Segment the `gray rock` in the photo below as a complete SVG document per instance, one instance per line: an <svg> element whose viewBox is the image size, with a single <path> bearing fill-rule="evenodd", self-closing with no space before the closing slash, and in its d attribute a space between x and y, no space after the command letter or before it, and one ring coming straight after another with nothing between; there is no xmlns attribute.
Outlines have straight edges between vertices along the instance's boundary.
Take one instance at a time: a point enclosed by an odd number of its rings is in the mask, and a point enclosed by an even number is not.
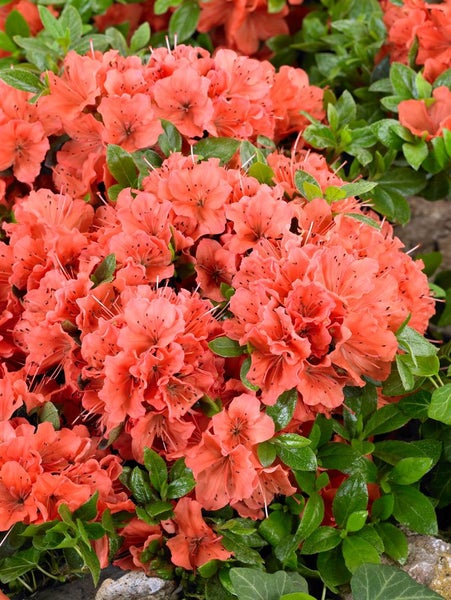
<svg viewBox="0 0 451 600"><path fill-rule="evenodd" d="M95 600L168 600L173 595L175 588L175 584L158 578L146 576L144 572L129 572L118 579L106 579L99 588L95 596Z"/></svg>

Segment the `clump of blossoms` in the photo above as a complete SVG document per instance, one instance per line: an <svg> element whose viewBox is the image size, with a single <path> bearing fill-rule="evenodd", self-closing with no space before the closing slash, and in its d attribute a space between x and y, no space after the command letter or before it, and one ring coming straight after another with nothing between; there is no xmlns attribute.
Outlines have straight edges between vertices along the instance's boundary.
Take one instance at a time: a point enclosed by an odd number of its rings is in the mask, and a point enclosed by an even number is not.
<svg viewBox="0 0 451 600"><path fill-rule="evenodd" d="M384 12L384 20L388 33L388 38L382 53L390 56L390 60L407 64L413 63L423 67L423 74L427 81L433 82L438 76L451 67L451 34L450 30L451 6L449 1L438 3L429 3L422 0L406 0L401 4L393 3L389 0L382 0L380 4Z"/></svg>
<svg viewBox="0 0 451 600"><path fill-rule="evenodd" d="M2 203L14 216L3 224L0 246L1 291L1 353L0 530L5 531L16 523L35 524L58 518L61 503L76 511L98 490L95 520L121 511L119 565L151 571L150 560L163 548L172 564L191 572L213 559L226 561L235 555L202 512L232 508L234 517L259 521L275 499L297 495L303 489L283 455L263 460L258 448L308 433L317 414L329 416L342 410L345 387L363 387L368 380L385 381L398 352L397 332L404 323L423 334L435 307L421 265L406 254L390 226L346 191L345 184L320 155L303 147L288 154L267 145L265 153L252 144L262 135L277 142L301 133L308 122L301 109L323 119L322 90L310 85L304 71L285 66L277 73L268 62L241 57L231 50L218 50L213 56L199 48L179 46L172 51L156 48L145 66L137 57L122 57L116 52L66 55L61 74L47 73L48 93L30 105L29 95L3 85L0 101L0 168L8 170L3 178ZM151 484L159 490L163 510L151 514L136 510L118 477L123 463L159 465L173 477L166 490L151 468ZM118 147L128 159L147 158L138 152L151 149L158 158L133 185L122 185L107 152ZM233 152L227 160L195 151L198 140L222 142L219 138L236 138L252 156ZM287 423L277 428L271 408L288 392L294 401ZM167 123L180 141L180 149L163 151ZM139 466L128 481L136 503L147 497L136 481ZM108 561L108 539L94 541L103 565ZM179 471L192 483L168 492ZM305 196L298 176L306 177L315 193ZM58 418L38 424L50 406L56 410Z"/></svg>

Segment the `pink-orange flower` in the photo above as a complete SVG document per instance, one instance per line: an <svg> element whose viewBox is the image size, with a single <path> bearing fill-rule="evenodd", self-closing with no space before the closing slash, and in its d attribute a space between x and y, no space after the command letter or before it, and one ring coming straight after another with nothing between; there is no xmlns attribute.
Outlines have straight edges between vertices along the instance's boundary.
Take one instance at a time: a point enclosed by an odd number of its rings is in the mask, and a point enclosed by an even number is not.
<svg viewBox="0 0 451 600"><path fill-rule="evenodd" d="M231 557L232 553L224 548L221 542L221 538L209 527L202 517L201 510L201 503L186 497L179 500L174 510L174 517L177 527L177 535L166 542L171 552L171 559L174 564L189 570L194 570L209 561L216 559L224 561Z"/></svg>
<svg viewBox="0 0 451 600"><path fill-rule="evenodd" d="M442 134L443 129L451 130L451 91L445 86L439 86L433 90L433 99L430 103L423 100L404 100L398 105L400 123L415 135L424 137L429 140Z"/></svg>
<svg viewBox="0 0 451 600"><path fill-rule="evenodd" d="M11 120L0 126L0 135L2 142L0 146L0 170L4 170L12 166L15 177L20 181L24 183L32 183L39 173L41 169L41 165L50 146L42 124L39 122L30 123L22 120Z"/></svg>

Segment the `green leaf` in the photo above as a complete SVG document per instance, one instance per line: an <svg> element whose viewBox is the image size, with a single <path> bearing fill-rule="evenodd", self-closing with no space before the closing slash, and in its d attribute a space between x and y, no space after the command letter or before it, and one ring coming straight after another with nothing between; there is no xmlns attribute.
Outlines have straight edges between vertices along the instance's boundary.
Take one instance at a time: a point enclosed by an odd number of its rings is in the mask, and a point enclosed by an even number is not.
<svg viewBox="0 0 451 600"><path fill-rule="evenodd" d="M309 555L327 551L332 549L339 545L342 540L340 533L336 528L327 526L321 526L312 533L304 542L301 549L301 554Z"/></svg>
<svg viewBox="0 0 451 600"><path fill-rule="evenodd" d="M360 473L364 474L367 481L375 480L377 474L377 470L374 464L362 455L354 448L346 444L337 442L334 442L323 445L319 450L318 457L323 468L330 469L335 469L347 474Z"/></svg>
<svg viewBox="0 0 451 600"><path fill-rule="evenodd" d="M299 448L285 447L283 446L278 448L277 452L279 457L284 464L295 470L306 471L315 471L317 468L317 463L316 456L312 449L307 447Z"/></svg>
<svg viewBox="0 0 451 600"><path fill-rule="evenodd" d="M4 50L4 51L13 53L17 50L17 46L16 45L13 41L5 32L1 31L0 32L0 49Z"/></svg>
<svg viewBox="0 0 451 600"><path fill-rule="evenodd" d="M135 187L137 183L137 170L132 155L119 146L117 145L109 144L107 148L106 159L107 157L107 166L110 172L119 184L123 187Z"/></svg>
<svg viewBox="0 0 451 600"><path fill-rule="evenodd" d="M347 520L345 528L347 532L356 532L362 529L366 522L368 515L368 510L360 510L354 512L350 514Z"/></svg>
<svg viewBox="0 0 451 600"><path fill-rule="evenodd" d="M428 417L441 422L447 425L451 425L451 383L449 383L437 389L432 393L431 402L428 409Z"/></svg>
<svg viewBox="0 0 451 600"><path fill-rule="evenodd" d="M29 26L27 22L21 13L17 10L14 9L9 12L4 27L5 32L10 38L14 38L14 36L21 36L25 38L30 37L30 30Z"/></svg>
<svg viewBox="0 0 451 600"><path fill-rule="evenodd" d="M230 569L230 579L235 592L240 600L280 600L281 595L297 592L308 592L307 583L303 577L295 572L276 571L275 573L267 573L258 569L242 568L239 567Z"/></svg>
<svg viewBox="0 0 451 600"><path fill-rule="evenodd" d="M97 504L99 493L96 491L92 497L80 507L74 511L73 516L74 519L80 519L83 521L90 521L96 518L97 514Z"/></svg>
<svg viewBox="0 0 451 600"><path fill-rule="evenodd" d="M402 564L406 561L409 550L406 535L397 527L391 523L387 523L376 523L374 526L377 532L381 538L384 544L384 553L394 560L398 561Z"/></svg>
<svg viewBox="0 0 451 600"><path fill-rule="evenodd" d="M116 258L114 254L108 254L104 259L96 268L90 278L94 285L96 287L102 283L110 282L113 280L116 267Z"/></svg>
<svg viewBox="0 0 451 600"><path fill-rule="evenodd" d="M303 137L309 144L315 148L323 149L324 148L335 148L337 144L337 141L333 133L328 126L317 123L309 125L304 131Z"/></svg>
<svg viewBox="0 0 451 600"><path fill-rule="evenodd" d="M298 395L296 388L291 389L293 390L288 390L282 393L277 399L275 404L266 408L266 412L273 420L275 424L276 432L284 428L290 423L297 403Z"/></svg>
<svg viewBox="0 0 451 600"><path fill-rule="evenodd" d="M414 531L418 533L430 535L436 535L438 530L437 521L434 507L428 497L415 488L409 486L397 485L391 485L394 498L394 504L393 515L399 523L405 525Z"/></svg>
<svg viewBox="0 0 451 600"><path fill-rule="evenodd" d="M347 569L352 573L361 565L367 563L380 563L380 556L376 549L365 539L356 534L345 537L343 541L342 551Z"/></svg>
<svg viewBox="0 0 451 600"><path fill-rule="evenodd" d="M250 166L248 171L248 175L253 177L258 180L262 184L273 185L274 171L267 165L261 162L257 161Z"/></svg>
<svg viewBox="0 0 451 600"><path fill-rule="evenodd" d="M408 416L402 413L396 405L392 404L389 404L384 406L374 413L369 419L364 429L363 434L365 438L376 435L393 431L403 426L410 420Z"/></svg>
<svg viewBox="0 0 451 600"><path fill-rule="evenodd" d="M274 444L269 442L263 442L258 445L257 450L257 455L259 460L263 467L268 467L273 463L277 456L277 450Z"/></svg>
<svg viewBox="0 0 451 600"><path fill-rule="evenodd" d="M381 459L391 465L396 465L402 459L413 457L422 459L425 458L431 461L432 465L436 464L439 460L442 448L442 444L439 440L426 439L410 442L391 440L385 440L375 443L374 448L373 455Z"/></svg>
<svg viewBox="0 0 451 600"><path fill-rule="evenodd" d="M319 553L317 559L317 567L320 573L321 577L325 584L333 590L338 592L338 590L334 590L335 586L339 586L349 582L351 574L345 565L341 547L337 547L326 552Z"/></svg>
<svg viewBox="0 0 451 600"><path fill-rule="evenodd" d="M405 142L402 146L403 153L408 163L417 171L425 159L428 157L429 151L427 144L423 140L414 144Z"/></svg>
<svg viewBox="0 0 451 600"><path fill-rule="evenodd" d="M404 195L393 188L380 184L371 192L371 206L379 213L389 218L389 220L404 225L408 223L410 219L410 207Z"/></svg>
<svg viewBox="0 0 451 600"><path fill-rule="evenodd" d="M142 504L146 504L150 502L154 499L154 496L150 489L150 483L147 474L145 475L143 471L137 466L132 469L130 474L130 478L128 484L131 490L133 495L136 499L138 503Z"/></svg>
<svg viewBox="0 0 451 600"><path fill-rule="evenodd" d="M191 469L186 466L184 458L180 458L173 465L169 473L169 482L166 495L168 499L172 499L179 498L189 493L195 486L195 480Z"/></svg>
<svg viewBox="0 0 451 600"><path fill-rule="evenodd" d="M301 170L297 170L294 179L297 190L303 195L305 195L305 190L304 185L305 183L309 184L313 188L318 188L320 197L322 195L321 188L319 183L312 175L305 171Z"/></svg>
<svg viewBox="0 0 451 600"><path fill-rule="evenodd" d="M412 69L405 65L400 63L395 62L391 64L390 73L390 80L395 93L405 99L415 98L416 86L416 72Z"/></svg>
<svg viewBox="0 0 451 600"><path fill-rule="evenodd" d="M251 366L251 357L247 356L244 360L240 368L240 379L244 386L252 391L258 391L260 386L255 385L248 380L247 375Z"/></svg>
<svg viewBox="0 0 451 600"><path fill-rule="evenodd" d="M176 127L170 122L166 120L162 119L161 122L164 132L160 135L158 139L158 143L163 153L167 156L174 152L180 152L182 147L182 138Z"/></svg>
<svg viewBox="0 0 451 600"><path fill-rule="evenodd" d="M268 517L261 522L258 528L258 532L271 546L275 546L284 540L291 533L292 516L288 513L276 510L271 513Z"/></svg>
<svg viewBox="0 0 451 600"><path fill-rule="evenodd" d="M37 409L39 420L39 422L50 422L53 426L55 430L59 430L61 425L60 415L56 406L51 402L47 401Z"/></svg>
<svg viewBox="0 0 451 600"><path fill-rule="evenodd" d="M23 551L19 551L16 555L4 558L0 565L0 581L4 584L12 582L37 566L40 556L40 551L35 548L30 548Z"/></svg>
<svg viewBox="0 0 451 600"><path fill-rule="evenodd" d="M297 529L293 536L288 536L285 540L281 540L275 551L276 557L283 562L288 559L291 554L297 550L299 544L315 532L320 525L324 517L324 502L319 493L312 493L308 499L302 514L301 520Z"/></svg>
<svg viewBox="0 0 451 600"><path fill-rule="evenodd" d="M144 464L149 473L150 481L152 485L157 491L161 493L165 484L167 483L168 477L168 472L165 460L155 451L146 447L144 450Z"/></svg>
<svg viewBox="0 0 451 600"><path fill-rule="evenodd" d="M217 137L219 138L211 137L207 137L196 143L193 147L194 154L206 159L215 157L220 159L222 163L228 163L240 146L240 142L231 138Z"/></svg>
<svg viewBox="0 0 451 600"><path fill-rule="evenodd" d="M177 8L170 18L169 27L170 39L179 43L183 42L192 36L196 29L199 20L200 12L200 6L196 0L184 0L183 4Z"/></svg>
<svg viewBox="0 0 451 600"><path fill-rule="evenodd" d="M362 475L357 473L342 482L335 495L332 506L333 514L337 525L341 527L345 527L348 519L353 512L360 511L366 511L368 503L368 491L365 479Z"/></svg>
<svg viewBox="0 0 451 600"><path fill-rule="evenodd" d="M389 475L388 480L400 485L409 485L421 479L433 466L433 459L426 457L421 458L417 456L415 457L409 457L401 459L395 466Z"/></svg>
<svg viewBox="0 0 451 600"><path fill-rule="evenodd" d="M38 5L39 16L46 32L55 40L57 40L64 37L65 33L64 29L61 25L56 17L44 6Z"/></svg>
<svg viewBox="0 0 451 600"><path fill-rule="evenodd" d="M144 22L139 26L133 34L130 43L130 53L135 54L139 50L145 47L149 42L151 34L150 26L148 22Z"/></svg>
<svg viewBox="0 0 451 600"><path fill-rule="evenodd" d="M374 189L378 184L375 182L359 180L355 182L343 185L341 188L346 194L346 197L355 196L359 196L363 194L367 193Z"/></svg>
<svg viewBox="0 0 451 600"><path fill-rule="evenodd" d="M168 11L170 7L174 7L180 5L182 2L182 0L157 0L155 1L154 10L155 14L158 15L162 14Z"/></svg>
<svg viewBox="0 0 451 600"><path fill-rule="evenodd" d="M377 179L378 187L382 186L395 191L404 196L409 196L419 193L423 188L425 184L424 174L413 172L410 168L402 167L390 169L379 178Z"/></svg>
<svg viewBox="0 0 451 600"><path fill-rule="evenodd" d="M223 546L228 550L234 553L234 558L243 563L251 565L262 565L264 561L259 552L252 548L247 543L242 541L242 536L237 536L230 532L221 530Z"/></svg>
<svg viewBox="0 0 451 600"><path fill-rule="evenodd" d="M229 338L225 336L221 336L216 338L208 343L209 348L216 354L222 357L235 357L240 356L246 352L246 347L240 346L238 342Z"/></svg>
<svg viewBox="0 0 451 600"><path fill-rule="evenodd" d="M43 91L45 87L38 76L33 72L15 67L13 68L0 70L0 79L12 87L26 92L39 93Z"/></svg>
<svg viewBox="0 0 451 600"><path fill-rule="evenodd" d="M440 600L441 596L428 588L414 581L408 574L393 566L387 565L364 564L357 568L351 580L351 586L353 597L360 600Z"/></svg>
<svg viewBox="0 0 451 600"><path fill-rule="evenodd" d="M371 510L371 515L374 520L378 519L383 521L389 519L393 512L394 502L394 498L392 494L386 494L375 499L372 505Z"/></svg>

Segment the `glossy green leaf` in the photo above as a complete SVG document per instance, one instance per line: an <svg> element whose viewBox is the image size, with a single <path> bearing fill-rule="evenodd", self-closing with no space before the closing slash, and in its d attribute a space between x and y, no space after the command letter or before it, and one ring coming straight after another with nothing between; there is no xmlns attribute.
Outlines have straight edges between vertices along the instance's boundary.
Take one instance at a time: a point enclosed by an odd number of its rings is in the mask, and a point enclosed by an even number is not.
<svg viewBox="0 0 451 600"><path fill-rule="evenodd" d="M393 515L399 523L405 525L414 531L418 533L430 535L436 535L438 530L436 513L433 505L430 499L414 487L398 485L391 485L394 501Z"/></svg>
<svg viewBox="0 0 451 600"><path fill-rule="evenodd" d="M34 72L16 67L13 68L0 70L0 79L12 87L26 92L39 93L43 91L45 87L38 76Z"/></svg>
<svg viewBox="0 0 451 600"><path fill-rule="evenodd" d="M136 186L137 180L137 170L132 156L126 151L118 145L109 144L107 148L107 166L110 172L119 184L123 187L132 187Z"/></svg>
<svg viewBox="0 0 451 600"><path fill-rule="evenodd" d="M342 539L339 532L335 527L321 526L312 533L303 543L301 550L301 554L309 555L327 551L339 545Z"/></svg>
<svg viewBox="0 0 451 600"><path fill-rule="evenodd" d="M345 563L348 570L352 573L361 565L367 563L380 563L380 556L376 549L365 539L361 537L356 532L356 534L348 536L343 540L342 550Z"/></svg>
<svg viewBox="0 0 451 600"><path fill-rule="evenodd" d="M229 338L225 336L221 336L216 338L208 343L209 348L216 354L222 357L235 357L240 356L246 352L246 347L240 346L238 342Z"/></svg>
<svg viewBox="0 0 451 600"><path fill-rule="evenodd" d="M196 0L184 0L171 16L169 23L169 32L172 40L177 41L177 43L183 42L190 38L196 30L200 14L200 6Z"/></svg>
<svg viewBox="0 0 451 600"><path fill-rule="evenodd" d="M144 450L144 464L149 473L150 481L152 485L157 491L161 493L163 488L163 485L167 483L168 473L166 462L158 453L151 449L146 447Z"/></svg>
<svg viewBox="0 0 451 600"><path fill-rule="evenodd" d="M283 392L277 399L275 404L267 407L266 412L273 420L275 424L276 432L284 428L290 423L297 403L298 395L296 388L292 388L294 389Z"/></svg>
<svg viewBox="0 0 451 600"><path fill-rule="evenodd" d="M428 416L433 419L441 422L447 425L451 425L451 383L449 383L437 389L432 393L431 400L428 410Z"/></svg>
<svg viewBox="0 0 451 600"><path fill-rule="evenodd" d="M219 138L211 137L207 137L196 143L193 147L193 151L195 155L198 155L205 159L212 158L219 158L224 163L228 163L240 146L240 142L231 138L217 137Z"/></svg>
<svg viewBox="0 0 451 600"><path fill-rule="evenodd" d="M397 527L391 523L381 522L383 523L376 523L375 528L384 543L384 553L391 558L403 564L406 560L409 552L406 535Z"/></svg>
<svg viewBox="0 0 451 600"><path fill-rule="evenodd" d="M366 481L362 474L357 473L352 475L341 483L335 494L332 505L333 514L337 525L344 528L351 514L357 511L366 511L368 503L368 491Z"/></svg>
<svg viewBox="0 0 451 600"><path fill-rule="evenodd" d="M170 122L166 120L162 119L161 122L164 131L160 135L158 139L158 143L162 151L166 157L172 153L181 151L182 143L182 138L176 127Z"/></svg>
<svg viewBox="0 0 451 600"><path fill-rule="evenodd" d="M409 485L421 479L433 466L433 459L426 457L421 457L417 456L415 457L409 457L401 459L395 466L389 475L388 480L401 485Z"/></svg>
<svg viewBox="0 0 451 600"><path fill-rule="evenodd" d="M96 268L90 277L91 281L94 283L94 287L96 287L102 283L112 282L116 268L116 256L113 254L108 254L103 260Z"/></svg>

